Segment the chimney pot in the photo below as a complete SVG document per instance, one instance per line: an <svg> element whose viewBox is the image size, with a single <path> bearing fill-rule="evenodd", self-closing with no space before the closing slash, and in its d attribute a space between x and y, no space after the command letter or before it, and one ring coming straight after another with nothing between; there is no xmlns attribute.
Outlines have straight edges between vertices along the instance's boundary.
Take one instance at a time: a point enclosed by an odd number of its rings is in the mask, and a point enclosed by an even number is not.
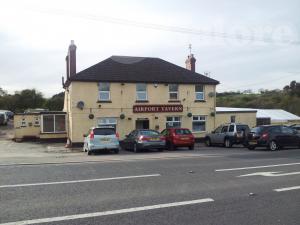
<svg viewBox="0 0 300 225"><path fill-rule="evenodd" d="M186 69L191 70L189 71L195 72L195 66L196 60L193 54L190 54L185 62L186 64Z"/></svg>

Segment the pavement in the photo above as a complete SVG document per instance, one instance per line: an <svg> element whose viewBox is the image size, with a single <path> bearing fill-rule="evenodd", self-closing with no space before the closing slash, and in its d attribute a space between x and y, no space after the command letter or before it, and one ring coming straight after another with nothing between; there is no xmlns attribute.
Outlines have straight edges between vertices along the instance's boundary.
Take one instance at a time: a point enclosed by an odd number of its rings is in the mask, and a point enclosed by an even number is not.
<svg viewBox="0 0 300 225"><path fill-rule="evenodd" d="M119 155L101 154L88 156L82 152L56 153L43 152L44 146L32 151L42 152L43 156L37 157L39 163L11 163L5 164L0 156L0 225L49 224L54 225L67 224L103 224L116 225L143 224L147 225L168 224L197 224L222 225L226 224L239 225L292 225L299 224L300 218L300 149L286 149L274 152L259 150L251 151L238 147L227 149L219 147L206 148L198 145L194 151L182 149L176 151L159 153L153 152L137 154L123 151ZM64 161L48 162L42 163L42 159L52 154L71 155ZM5 152L2 146L5 141L0 143L1 153ZM88 160L72 162L73 158ZM35 146L39 143L25 143ZM23 143L18 143L21 151ZM19 154L18 159L24 158ZM18 147L13 151L18 152Z"/></svg>

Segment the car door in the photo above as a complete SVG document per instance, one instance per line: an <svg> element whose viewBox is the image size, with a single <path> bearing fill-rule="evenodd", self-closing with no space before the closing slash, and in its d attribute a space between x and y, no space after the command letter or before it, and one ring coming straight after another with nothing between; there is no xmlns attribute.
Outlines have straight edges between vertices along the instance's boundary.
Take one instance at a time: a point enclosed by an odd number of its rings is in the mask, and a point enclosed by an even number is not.
<svg viewBox="0 0 300 225"><path fill-rule="evenodd" d="M293 130L293 129L286 127L283 126L282 128L282 132L284 137L284 142L285 140L284 144L286 144L283 146L298 146L299 142L298 141L298 136L296 134Z"/></svg>
<svg viewBox="0 0 300 225"><path fill-rule="evenodd" d="M209 133L209 137L210 139L212 144L216 144L217 142L217 138L222 129L222 126L217 127L210 135Z"/></svg>
<svg viewBox="0 0 300 225"><path fill-rule="evenodd" d="M217 143L221 144L224 143L225 136L227 135L228 127L229 126L223 126L221 132L218 134L217 139Z"/></svg>
<svg viewBox="0 0 300 225"><path fill-rule="evenodd" d="M123 144L123 148L128 149L130 148L130 140L134 131L131 132L127 135L126 136L123 141L122 144Z"/></svg>

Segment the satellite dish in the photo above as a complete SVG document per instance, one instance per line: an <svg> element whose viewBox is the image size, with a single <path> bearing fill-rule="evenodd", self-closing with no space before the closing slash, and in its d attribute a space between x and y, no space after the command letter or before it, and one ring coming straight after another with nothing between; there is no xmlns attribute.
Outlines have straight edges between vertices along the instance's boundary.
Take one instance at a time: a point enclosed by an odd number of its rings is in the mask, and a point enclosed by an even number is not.
<svg viewBox="0 0 300 225"><path fill-rule="evenodd" d="M215 93L214 95L214 92L211 92L207 95L210 97L214 97Z"/></svg>
<svg viewBox="0 0 300 225"><path fill-rule="evenodd" d="M77 108L81 109L81 111L84 107L84 102L83 101L79 101L77 104Z"/></svg>

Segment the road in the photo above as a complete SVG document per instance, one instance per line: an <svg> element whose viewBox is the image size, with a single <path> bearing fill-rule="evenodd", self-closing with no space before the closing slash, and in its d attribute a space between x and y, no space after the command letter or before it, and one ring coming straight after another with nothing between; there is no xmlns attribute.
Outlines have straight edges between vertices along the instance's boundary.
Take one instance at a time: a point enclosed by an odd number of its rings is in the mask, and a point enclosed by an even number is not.
<svg viewBox="0 0 300 225"><path fill-rule="evenodd" d="M0 166L0 225L39 224L82 224L86 225L95 224L123 225L132 224L154 225L161 224L198 224L269 225L292 225L299 224L300 218L300 149L290 149L276 152L260 151L250 151L240 148L227 149L223 148L211 148L211 150L196 150L193 155L200 154L194 157L171 158L159 153L147 153L156 155L155 159L140 158L128 161L117 161L57 164L21 165ZM102 155L90 156L93 157L102 157ZM206 152L211 157L205 157Z"/></svg>

